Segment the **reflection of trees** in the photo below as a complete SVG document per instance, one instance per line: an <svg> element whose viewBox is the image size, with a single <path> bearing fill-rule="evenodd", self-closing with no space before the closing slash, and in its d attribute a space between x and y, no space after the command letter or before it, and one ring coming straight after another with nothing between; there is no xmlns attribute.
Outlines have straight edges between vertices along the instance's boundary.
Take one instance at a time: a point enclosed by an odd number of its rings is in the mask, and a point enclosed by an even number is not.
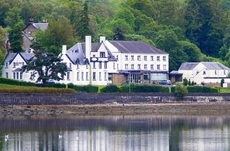
<svg viewBox="0 0 230 151"><path fill-rule="evenodd" d="M201 117L197 116L187 117L160 116L132 116L125 117L119 116L109 117L81 117L71 118L65 117L67 118L43 118L45 119L39 118L18 118L12 119L8 118L0 119L0 131L8 131L29 130L42 131L57 130L62 130L63 128L74 129L78 128L83 130L85 129L92 130L100 128L101 129L106 129L110 131L129 131L130 127L136 131L143 131L164 130L168 130L170 125L171 129L179 129L183 129L183 130L195 128L210 128L221 124L225 124L229 125L230 121L230 118L224 117Z"/></svg>

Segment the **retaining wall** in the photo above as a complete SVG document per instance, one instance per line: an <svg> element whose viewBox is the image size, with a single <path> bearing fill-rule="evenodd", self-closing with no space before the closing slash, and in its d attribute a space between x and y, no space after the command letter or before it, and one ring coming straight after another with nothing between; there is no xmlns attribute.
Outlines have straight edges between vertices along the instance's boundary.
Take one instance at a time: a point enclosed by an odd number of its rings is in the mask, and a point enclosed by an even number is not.
<svg viewBox="0 0 230 151"><path fill-rule="evenodd" d="M4 105L48 105L71 104L94 104L111 103L115 102L120 103L160 103L173 102L178 101L178 99L174 94L160 93L105 93L101 94L95 93L86 93L66 94L68 93L60 94L44 94L36 93L32 94L30 93L26 94L14 93L16 94L6 93L1 93L0 96L0 104ZM203 94L192 94L185 96L183 101L196 102L213 102L230 101L230 94L205 94L201 93Z"/></svg>

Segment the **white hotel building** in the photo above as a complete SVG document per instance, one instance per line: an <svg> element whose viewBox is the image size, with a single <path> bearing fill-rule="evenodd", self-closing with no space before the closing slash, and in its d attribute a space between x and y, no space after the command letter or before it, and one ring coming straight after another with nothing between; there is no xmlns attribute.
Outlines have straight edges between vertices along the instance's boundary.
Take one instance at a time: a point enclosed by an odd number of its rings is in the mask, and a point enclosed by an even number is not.
<svg viewBox="0 0 230 151"><path fill-rule="evenodd" d="M143 42L137 41L111 41L107 40L104 36L100 37L100 41L97 43L92 43L91 36L86 36L85 43L78 43L68 49L64 44L62 48L62 53L58 56L61 57L68 67L68 71L66 75L63 80L57 82L66 84L71 83L77 85L106 85L111 83L119 85L132 82L133 83L152 83L157 82L160 80L168 79L169 63L169 55L165 52ZM20 80L29 81L36 81L37 75L32 71L21 73L20 68L27 63L27 61L34 55L26 52L24 53L10 53L6 56L3 67L2 72L2 76L6 78L16 79Z"/></svg>

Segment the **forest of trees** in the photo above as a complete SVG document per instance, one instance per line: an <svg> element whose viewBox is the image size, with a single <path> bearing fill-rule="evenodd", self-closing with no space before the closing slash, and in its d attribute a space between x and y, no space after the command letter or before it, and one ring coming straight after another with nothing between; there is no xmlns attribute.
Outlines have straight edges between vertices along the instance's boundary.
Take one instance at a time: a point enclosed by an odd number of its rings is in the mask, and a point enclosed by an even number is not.
<svg viewBox="0 0 230 151"><path fill-rule="evenodd" d="M40 44L43 48L57 54L61 52L61 47L64 43L69 47L78 42L84 41L85 35L92 35L96 43L102 34L109 40L137 40L146 42L170 54L170 70L177 70L182 62L202 61L216 61L221 62L230 67L230 54L229 50L230 46L230 0L86 0L18 0L0 0L0 61L2 62L6 53L4 46L6 32L8 33L11 46L11 51L16 52L24 51L20 46L22 42L20 38L21 31L32 17L35 22L42 22L47 19L50 27L44 32L41 31L36 34L36 42Z"/></svg>

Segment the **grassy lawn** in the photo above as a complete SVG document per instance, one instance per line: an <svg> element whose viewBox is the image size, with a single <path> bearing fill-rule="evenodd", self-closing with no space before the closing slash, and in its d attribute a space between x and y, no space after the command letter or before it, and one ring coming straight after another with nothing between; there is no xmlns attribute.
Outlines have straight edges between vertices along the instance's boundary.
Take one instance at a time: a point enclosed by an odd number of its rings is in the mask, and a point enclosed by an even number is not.
<svg viewBox="0 0 230 151"><path fill-rule="evenodd" d="M0 93L75 93L76 91L72 89L60 88L50 88L44 87L28 86L20 86L14 85L0 84Z"/></svg>

